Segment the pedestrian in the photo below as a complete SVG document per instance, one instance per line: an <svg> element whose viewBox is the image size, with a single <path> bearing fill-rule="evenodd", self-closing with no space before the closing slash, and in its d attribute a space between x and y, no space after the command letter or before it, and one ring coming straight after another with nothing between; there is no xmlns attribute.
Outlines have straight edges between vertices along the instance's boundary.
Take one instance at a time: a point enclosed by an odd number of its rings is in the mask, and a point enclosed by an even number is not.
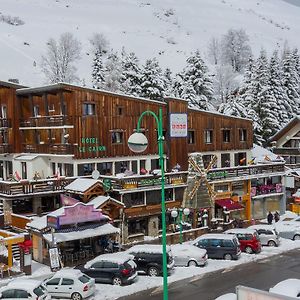
<svg viewBox="0 0 300 300"><path fill-rule="evenodd" d="M277 222L280 220L280 216L277 210L274 215L274 219L276 223Z"/></svg>
<svg viewBox="0 0 300 300"><path fill-rule="evenodd" d="M273 214L269 211L268 215L267 216L268 224L271 225L273 220Z"/></svg>

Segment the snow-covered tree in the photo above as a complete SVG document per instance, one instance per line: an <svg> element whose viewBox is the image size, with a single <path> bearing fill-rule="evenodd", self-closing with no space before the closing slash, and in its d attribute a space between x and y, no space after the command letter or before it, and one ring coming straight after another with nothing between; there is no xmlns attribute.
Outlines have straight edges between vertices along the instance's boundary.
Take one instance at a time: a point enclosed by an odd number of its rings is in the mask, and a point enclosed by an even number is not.
<svg viewBox="0 0 300 300"><path fill-rule="evenodd" d="M93 62L92 78L93 82L93 87L99 89L103 88L105 83L105 72L102 60L102 53L99 51L98 50L95 54L95 56Z"/></svg>
<svg viewBox="0 0 300 300"><path fill-rule="evenodd" d="M209 42L208 47L208 56L212 64L217 65L219 63L220 55L220 44L217 38L213 37Z"/></svg>
<svg viewBox="0 0 300 300"><path fill-rule="evenodd" d="M109 42L105 36L101 33L94 33L92 37L89 40L93 48L93 52L95 53L100 52L101 56L102 55L108 52L109 48Z"/></svg>
<svg viewBox="0 0 300 300"><path fill-rule="evenodd" d="M62 33L58 41L52 38L47 42L47 52L45 56L42 56L41 63L42 70L45 75L47 79L50 83L65 82L70 83L80 81L76 73L77 69L74 64L80 57L81 45L79 41L70 33Z"/></svg>
<svg viewBox="0 0 300 300"><path fill-rule="evenodd" d="M139 61L137 57L134 52L127 54L124 49L122 52L122 77L121 79L122 91L127 94L135 96L139 96L141 93L140 78L141 80L141 70L139 66Z"/></svg>
<svg viewBox="0 0 300 300"><path fill-rule="evenodd" d="M227 33L223 37L221 43L221 56L223 64L227 64L231 65L234 71L239 72L243 70L248 61L249 56L251 56L251 48L248 42L249 39L245 31L242 29L237 30L233 29L229 29Z"/></svg>
<svg viewBox="0 0 300 300"><path fill-rule="evenodd" d="M154 59L148 59L142 69L141 76L141 96L155 100L162 100L164 96L164 82L163 73L156 58L152 58Z"/></svg>
<svg viewBox="0 0 300 300"><path fill-rule="evenodd" d="M111 52L108 56L105 65L105 79L104 88L110 91L115 92L119 92L123 89L121 88L122 70L122 65L119 58L117 53Z"/></svg>
<svg viewBox="0 0 300 300"><path fill-rule="evenodd" d="M164 74L163 72L164 82L164 95L167 96L173 96L175 95L173 87L174 84L171 70L168 68L166 68Z"/></svg>
<svg viewBox="0 0 300 300"><path fill-rule="evenodd" d="M180 97L184 98L183 93L184 89L184 85L188 84L192 84L192 85L197 97L189 101L190 106L206 110L209 110L212 106L213 101L214 99L214 95L212 79L208 73L208 69L201 57L200 53L201 52L197 51L186 59L187 64L183 71L181 75L184 83L182 91Z"/></svg>

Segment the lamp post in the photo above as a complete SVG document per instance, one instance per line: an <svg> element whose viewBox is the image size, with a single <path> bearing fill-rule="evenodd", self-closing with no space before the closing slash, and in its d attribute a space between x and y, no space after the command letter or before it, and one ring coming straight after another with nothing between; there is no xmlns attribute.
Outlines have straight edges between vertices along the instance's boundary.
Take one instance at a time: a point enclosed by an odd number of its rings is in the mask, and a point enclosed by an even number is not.
<svg viewBox="0 0 300 300"><path fill-rule="evenodd" d="M162 239L163 261L163 300L168 300L167 264L166 238L166 224L165 193L165 182L164 161L163 144L164 140L163 131L162 108L159 108L159 114L158 116L153 112L149 110L143 112L140 116L138 120L137 128L137 132L131 135L128 140L128 147L134 152L143 152L147 148L148 142L147 138L144 134L140 133L141 123L142 119L145 115L149 115L153 116L156 122L158 135L157 135L159 158L159 163L161 170L161 204L162 226Z"/></svg>
<svg viewBox="0 0 300 300"><path fill-rule="evenodd" d="M174 209L171 211L171 215L174 219L178 217L178 213L179 215L179 223L180 233L180 237L179 241L181 245L183 241L182 232L182 214L185 214L183 215L188 216L190 214L190 210L187 208L181 209L183 208L178 208L180 209Z"/></svg>

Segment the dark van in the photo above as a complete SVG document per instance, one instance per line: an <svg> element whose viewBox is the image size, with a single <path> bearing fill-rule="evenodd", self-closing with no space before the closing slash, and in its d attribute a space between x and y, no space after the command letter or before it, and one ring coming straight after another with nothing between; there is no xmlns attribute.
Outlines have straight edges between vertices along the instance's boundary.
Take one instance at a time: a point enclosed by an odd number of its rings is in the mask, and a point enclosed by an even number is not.
<svg viewBox="0 0 300 300"><path fill-rule="evenodd" d="M235 235L223 234L203 234L191 243L196 246L207 250L207 254L209 258L215 258L229 260L235 259L236 261L240 257L241 253L239 241Z"/></svg>

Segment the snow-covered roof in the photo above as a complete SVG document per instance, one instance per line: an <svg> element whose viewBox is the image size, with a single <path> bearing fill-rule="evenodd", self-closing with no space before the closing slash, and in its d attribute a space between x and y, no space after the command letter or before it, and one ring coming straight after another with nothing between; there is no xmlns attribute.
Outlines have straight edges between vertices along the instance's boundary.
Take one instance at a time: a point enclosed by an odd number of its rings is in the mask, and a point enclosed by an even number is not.
<svg viewBox="0 0 300 300"><path fill-rule="evenodd" d="M120 232L120 229L115 227L111 224L105 224L94 228L87 229L85 230L77 231L73 231L61 233L54 233L54 238L57 243L69 241L78 240L92 237L99 236L108 235L118 233ZM52 234L44 234L43 236L46 241L51 242L52 240Z"/></svg>
<svg viewBox="0 0 300 300"><path fill-rule="evenodd" d="M145 244L143 245L136 245L130 248L125 252L129 253L133 253L132 252L136 253L140 253L144 252L149 253L162 253L162 245L155 245L149 244ZM167 246L167 251L168 253L171 249L170 246Z"/></svg>
<svg viewBox="0 0 300 300"><path fill-rule="evenodd" d="M293 297L297 298L300 292L300 279L291 278L282 281L278 283L272 288L269 289L269 292L286 296Z"/></svg>
<svg viewBox="0 0 300 300"><path fill-rule="evenodd" d="M188 256L186 255L197 257L203 257L206 253L207 251L205 250L190 244L177 244L173 245L170 245L172 253L175 256L181 256L183 255Z"/></svg>
<svg viewBox="0 0 300 300"><path fill-rule="evenodd" d="M123 206L125 205L121 202L115 199L110 197L111 196L97 196L97 197L88 202L88 204L93 204L95 208L98 208L106 202L110 200L122 206Z"/></svg>
<svg viewBox="0 0 300 300"><path fill-rule="evenodd" d="M269 142L271 142L275 140L277 140L289 130L289 128L293 126L293 124L297 124L300 120L300 116L297 116L295 117L291 120L281 129L271 137L269 138Z"/></svg>
<svg viewBox="0 0 300 300"><path fill-rule="evenodd" d="M15 160L25 161L29 161L33 160L39 156L37 155L20 155L16 157L15 156Z"/></svg>
<svg viewBox="0 0 300 300"><path fill-rule="evenodd" d="M85 264L85 268L89 268L90 266L96 262L105 261L113 262L115 263L122 264L127 261L131 259L134 259L134 256L129 254L125 252L118 252L114 253L104 254L98 256Z"/></svg>
<svg viewBox="0 0 300 300"><path fill-rule="evenodd" d="M82 193L86 191L98 182L98 181L94 179L84 178L78 178L76 179L68 185L64 187L65 190L69 190L77 192L82 192Z"/></svg>
<svg viewBox="0 0 300 300"><path fill-rule="evenodd" d="M254 164L263 163L280 162L284 162L284 159L280 156L276 154L275 154L269 150L258 145L254 144L254 146L252 150L251 151L253 160L254 159Z"/></svg>
<svg viewBox="0 0 300 300"><path fill-rule="evenodd" d="M0 86L2 86L6 87L19 89L21 88L25 88L27 87L13 82L7 81L2 81L1 79L0 84Z"/></svg>

